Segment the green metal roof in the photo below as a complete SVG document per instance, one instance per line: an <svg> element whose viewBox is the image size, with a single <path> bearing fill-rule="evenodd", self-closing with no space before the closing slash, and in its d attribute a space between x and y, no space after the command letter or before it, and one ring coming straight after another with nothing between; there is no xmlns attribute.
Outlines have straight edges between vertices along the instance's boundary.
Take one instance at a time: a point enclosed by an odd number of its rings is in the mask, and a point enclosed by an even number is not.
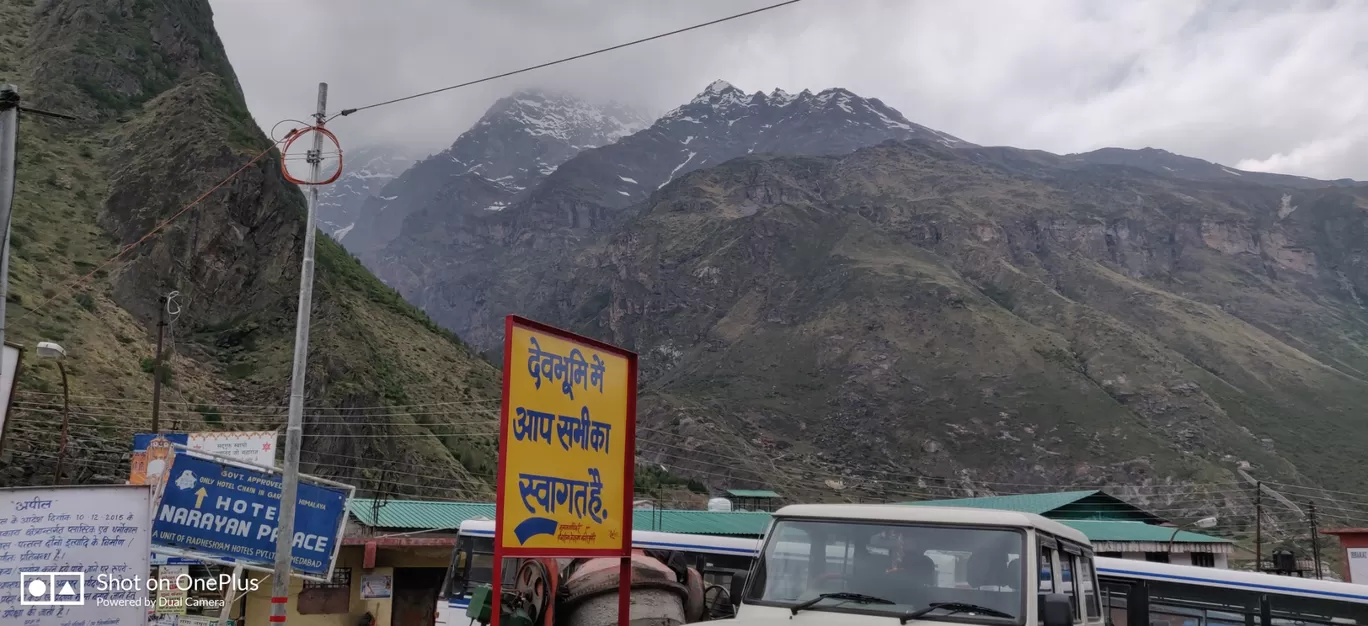
<svg viewBox="0 0 1368 626"><path fill-rule="evenodd" d="M1174 528L1132 521L1061 520L1061 522L1082 532L1093 542L1105 541L1112 542L1150 542L1167 543L1173 534ZM1179 531L1174 541L1178 543L1232 543L1227 539L1185 531Z"/></svg>
<svg viewBox="0 0 1368 626"><path fill-rule="evenodd" d="M1096 520L1133 521L1154 524L1165 523L1164 519L1139 507L1098 490L1064 492L912 502L906 504L998 509L1038 514L1054 520Z"/></svg>
<svg viewBox="0 0 1368 626"><path fill-rule="evenodd" d="M1042 515L1099 493L1095 490L1067 492L986 497L908 502L902 504L925 506L944 506L1004 510L1037 514Z"/></svg>
<svg viewBox="0 0 1368 626"><path fill-rule="evenodd" d="M388 500L379 509L379 515L375 516L374 499L354 499L348 511L361 523L374 528L403 529L456 530L463 521L479 518L495 519L495 505L490 503L401 500ZM764 534L771 514L760 512L721 512L686 510L635 510L634 515L634 529L694 534L753 536L758 537Z"/></svg>
<svg viewBox="0 0 1368 626"><path fill-rule="evenodd" d="M378 519L375 514L374 499L353 499L348 510L360 523L377 528L394 528L440 530L457 529L462 521L484 517L491 520L495 519L495 503L400 500L386 500L379 509Z"/></svg>
<svg viewBox="0 0 1368 626"><path fill-rule="evenodd" d="M757 490L734 489L727 490L727 494L733 497L742 498L781 498L779 494L770 490Z"/></svg>

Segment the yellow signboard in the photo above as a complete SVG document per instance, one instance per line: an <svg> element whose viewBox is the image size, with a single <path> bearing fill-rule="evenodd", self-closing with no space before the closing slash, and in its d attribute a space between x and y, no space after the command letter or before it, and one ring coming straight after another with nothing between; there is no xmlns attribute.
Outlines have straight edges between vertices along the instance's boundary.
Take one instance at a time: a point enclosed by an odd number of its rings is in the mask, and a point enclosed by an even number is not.
<svg viewBox="0 0 1368 626"><path fill-rule="evenodd" d="M592 557L630 555L635 422L636 354L511 315L506 322L503 407L501 422L496 540L497 556Z"/></svg>

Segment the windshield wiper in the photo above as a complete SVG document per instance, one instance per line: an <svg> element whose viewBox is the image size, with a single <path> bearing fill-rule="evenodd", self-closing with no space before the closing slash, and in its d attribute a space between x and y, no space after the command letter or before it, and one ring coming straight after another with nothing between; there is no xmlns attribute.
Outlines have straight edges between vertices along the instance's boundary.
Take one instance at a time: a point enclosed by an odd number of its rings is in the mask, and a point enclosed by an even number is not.
<svg viewBox="0 0 1368 626"><path fill-rule="evenodd" d="M1015 619L1016 616L991 608L969 603L955 602L942 602L940 603L933 603L924 608L908 613L900 618L900 624L904 625L911 621L919 618L936 610L946 610L952 612L973 612L1000 618Z"/></svg>
<svg viewBox="0 0 1368 626"><path fill-rule="evenodd" d="M807 609L815 605L825 599L833 599L846 600L858 602L865 604L895 604L894 602L878 597L862 594L850 592L832 592L818 595L818 596L809 600L794 606L790 608L792 615L797 615L799 611Z"/></svg>

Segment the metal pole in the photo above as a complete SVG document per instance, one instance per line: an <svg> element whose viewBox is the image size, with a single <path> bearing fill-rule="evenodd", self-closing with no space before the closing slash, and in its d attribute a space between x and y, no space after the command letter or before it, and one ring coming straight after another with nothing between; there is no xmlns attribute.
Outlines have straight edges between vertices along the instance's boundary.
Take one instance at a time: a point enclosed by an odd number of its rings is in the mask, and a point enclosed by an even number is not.
<svg viewBox="0 0 1368 626"><path fill-rule="evenodd" d="M272 590L272 623L284 623L286 618L291 569L291 553L294 525L302 434L302 419L314 269L314 252L316 240L316 217L319 189L314 185L309 188L299 296L285 453L283 464L282 490ZM312 149L308 156L311 169L311 181L319 180L323 135L315 133ZM325 120L326 110L327 83L319 83L317 106L315 121L320 127Z"/></svg>
<svg viewBox="0 0 1368 626"><path fill-rule="evenodd" d="M1183 526L1179 526L1174 529L1172 534L1168 543L1167 551L1168 555L1173 553L1174 543L1177 534L1182 530Z"/></svg>
<svg viewBox="0 0 1368 626"><path fill-rule="evenodd" d="M239 565L233 567L231 575L233 582L224 592L224 605L220 611L219 617L217 621L217 626L227 626L235 599L235 592L244 572L243 567Z"/></svg>
<svg viewBox="0 0 1368 626"><path fill-rule="evenodd" d="M0 246L0 346L4 345L6 302L8 289L9 253L9 235L16 175L16 152L18 129L18 116L20 99L17 87L10 84L0 85L0 222L5 230L3 246Z"/></svg>
<svg viewBox="0 0 1368 626"><path fill-rule="evenodd" d="M1316 505L1312 501L1309 505L1309 514L1312 545L1314 563L1316 578L1322 579L1321 562L1317 522Z"/></svg>
<svg viewBox="0 0 1368 626"><path fill-rule="evenodd" d="M1262 488L1261 481L1256 483L1256 495L1255 499L1256 519L1256 572L1262 573L1264 571L1262 559L1262 525L1261 502Z"/></svg>
<svg viewBox="0 0 1368 626"><path fill-rule="evenodd" d="M163 340L165 325L166 298L162 296L158 300L157 346L154 361L155 365L153 371L154 377L153 400L151 422L151 429L153 433L159 433L159 415L163 361Z"/></svg>
<svg viewBox="0 0 1368 626"><path fill-rule="evenodd" d="M57 362L62 379L64 407L60 444L53 484L56 485L60 484L64 461L67 450L69 421L69 392L68 381L63 362L59 358Z"/></svg>

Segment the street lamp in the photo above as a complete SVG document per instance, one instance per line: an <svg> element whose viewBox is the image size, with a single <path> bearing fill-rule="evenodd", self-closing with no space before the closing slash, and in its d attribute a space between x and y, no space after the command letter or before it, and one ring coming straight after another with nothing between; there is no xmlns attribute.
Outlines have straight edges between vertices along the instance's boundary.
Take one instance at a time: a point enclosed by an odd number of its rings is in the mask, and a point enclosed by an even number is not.
<svg viewBox="0 0 1368 626"><path fill-rule="evenodd" d="M63 466L67 448L69 421L69 390L67 377L64 366L64 360L67 353L61 345L51 342L38 342L36 350L37 355L41 358L51 358L56 360L62 379L64 407L60 445L54 477L54 485L60 484Z"/></svg>
<svg viewBox="0 0 1368 626"><path fill-rule="evenodd" d="M1177 526L1173 532L1168 543L1168 553L1172 555L1175 538L1177 534L1183 529L1189 527L1208 529L1216 526L1218 522L1217 517L1212 516L1200 519L1190 524Z"/></svg>

